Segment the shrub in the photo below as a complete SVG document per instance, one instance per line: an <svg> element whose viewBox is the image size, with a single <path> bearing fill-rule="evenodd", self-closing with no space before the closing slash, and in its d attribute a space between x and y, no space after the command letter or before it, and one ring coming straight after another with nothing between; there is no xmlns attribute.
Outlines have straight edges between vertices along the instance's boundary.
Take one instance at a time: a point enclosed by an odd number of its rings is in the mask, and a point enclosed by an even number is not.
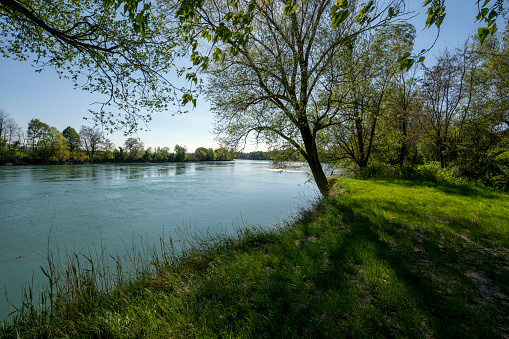
<svg viewBox="0 0 509 339"><path fill-rule="evenodd" d="M505 191L509 191L509 150L505 149L506 150L496 150L491 152L492 159L490 165L489 171L478 179L477 181L484 186L493 187Z"/></svg>
<svg viewBox="0 0 509 339"><path fill-rule="evenodd" d="M468 180L460 176L458 169L454 167L450 167L446 169L441 169L438 162L429 162L424 165L399 164L395 165L391 165L384 163L373 164L366 167L361 170L360 175L361 178L397 179L421 181L435 182L464 183Z"/></svg>

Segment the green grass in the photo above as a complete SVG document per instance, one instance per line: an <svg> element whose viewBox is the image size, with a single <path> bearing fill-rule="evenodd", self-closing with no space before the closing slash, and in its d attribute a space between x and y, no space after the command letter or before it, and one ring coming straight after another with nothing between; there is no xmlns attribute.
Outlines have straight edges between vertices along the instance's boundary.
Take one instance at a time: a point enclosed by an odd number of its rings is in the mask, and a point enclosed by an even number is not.
<svg viewBox="0 0 509 339"><path fill-rule="evenodd" d="M296 338L387 337L498 338L509 337L509 195L490 190L465 186L403 181L383 181L342 179L333 189L331 196L300 215L299 219L274 231L255 229L241 230L234 236L225 236L199 241L182 256L152 257L151 273L143 272L137 277L106 294L98 292L86 301L72 300L52 314L26 316L1 329L4 337L93 337L112 338L225 337Z"/></svg>

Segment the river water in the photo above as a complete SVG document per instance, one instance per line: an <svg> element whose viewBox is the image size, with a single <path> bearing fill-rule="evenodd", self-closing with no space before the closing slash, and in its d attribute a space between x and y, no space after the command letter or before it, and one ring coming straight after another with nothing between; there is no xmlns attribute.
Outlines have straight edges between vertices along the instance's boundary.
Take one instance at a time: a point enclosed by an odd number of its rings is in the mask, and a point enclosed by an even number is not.
<svg viewBox="0 0 509 339"><path fill-rule="evenodd" d="M186 229L192 232L216 234L220 232L231 232L237 227L248 225L258 225L268 227L286 219L318 195L313 183L307 183L308 177L303 168L281 172L272 169L269 161L236 160L231 162L148 164L112 164L90 165L0 167L0 287L7 290L10 304L18 304L21 298L22 285L35 277L35 289L42 276L40 266L45 266L48 249L52 251L65 249L79 252L86 248L106 246L108 253L122 255L127 243L140 239L148 244L157 243L162 235L178 237L178 230ZM0 305L0 320L5 319L8 313L8 305L1 292Z"/></svg>

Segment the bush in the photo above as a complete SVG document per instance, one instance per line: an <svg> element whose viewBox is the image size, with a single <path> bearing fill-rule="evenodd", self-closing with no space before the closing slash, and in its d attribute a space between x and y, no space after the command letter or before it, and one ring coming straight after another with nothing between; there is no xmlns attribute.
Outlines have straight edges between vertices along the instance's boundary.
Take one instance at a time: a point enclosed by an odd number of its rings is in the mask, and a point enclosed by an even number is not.
<svg viewBox="0 0 509 339"><path fill-rule="evenodd" d="M399 164L395 165L391 165L384 163L373 164L366 167L361 170L360 175L361 178L397 179L421 181L436 182L461 183L465 183L467 180L459 175L458 169L451 167L442 170L438 162L429 162L424 165Z"/></svg>
<svg viewBox="0 0 509 339"><path fill-rule="evenodd" d="M491 152L491 160L489 169L486 174L485 174L476 181L484 186L493 187L505 191L509 191L509 150L505 149L506 150L496 150Z"/></svg>

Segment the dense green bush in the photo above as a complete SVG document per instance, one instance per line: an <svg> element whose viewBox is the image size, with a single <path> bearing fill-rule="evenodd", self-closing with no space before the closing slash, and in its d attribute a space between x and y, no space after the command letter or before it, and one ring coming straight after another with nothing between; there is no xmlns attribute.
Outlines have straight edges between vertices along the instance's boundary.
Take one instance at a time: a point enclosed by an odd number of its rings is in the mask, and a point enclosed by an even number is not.
<svg viewBox="0 0 509 339"><path fill-rule="evenodd" d="M505 191L509 191L509 150L505 149L501 150L497 150L491 151L490 164L488 171L477 180L480 183L485 186L492 187Z"/></svg>
<svg viewBox="0 0 509 339"><path fill-rule="evenodd" d="M362 169L359 176L366 179L371 178L379 178L398 179L422 181L437 182L463 183L467 181L466 179L461 177L456 168L451 167L441 170L439 162L434 161L421 165L401 164L393 165L382 163L372 164Z"/></svg>
<svg viewBox="0 0 509 339"><path fill-rule="evenodd" d="M489 166L487 171L481 176L477 178L469 177L464 174L459 167L451 166L444 169L440 168L439 162L434 161L421 165L402 164L392 165L384 163L376 163L363 168L358 176L365 179L376 178L398 179L458 184L469 183L481 186L491 187L505 191L509 191L509 150L498 150L492 152Z"/></svg>

